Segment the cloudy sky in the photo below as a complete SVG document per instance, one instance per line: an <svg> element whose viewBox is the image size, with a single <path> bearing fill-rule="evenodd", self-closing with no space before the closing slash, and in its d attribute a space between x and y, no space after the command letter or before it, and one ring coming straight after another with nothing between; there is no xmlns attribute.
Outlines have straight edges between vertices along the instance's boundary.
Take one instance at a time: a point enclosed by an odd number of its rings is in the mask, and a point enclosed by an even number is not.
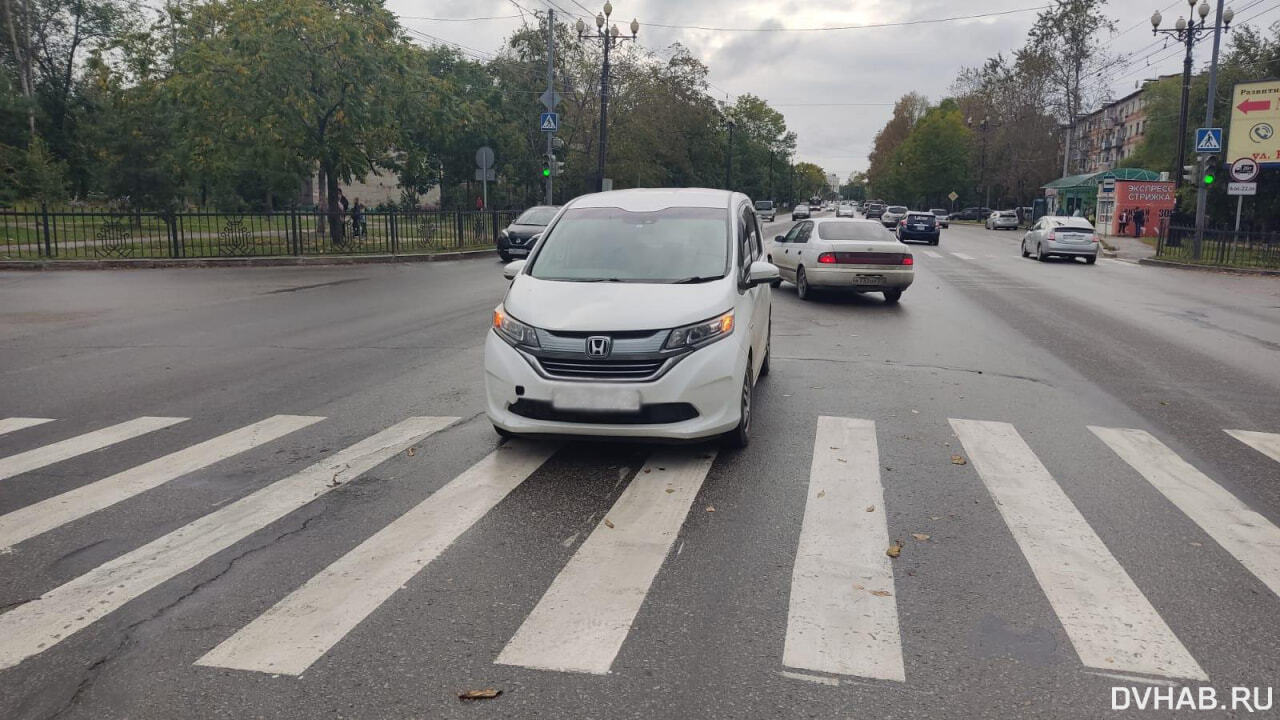
<svg viewBox="0 0 1280 720"><path fill-rule="evenodd" d="M935 0L776 1L740 0L613 0L613 18L623 29L634 16L641 22L640 42L658 52L675 42L683 44L710 66L712 91L722 97L753 92L785 114L789 127L798 133L799 159L814 162L844 178L853 171L865 169L873 136L890 116L894 100L914 89L935 100L946 95L959 69L981 63L986 57L1020 48L1039 8L1047 0L989 0L983 3L960 3ZM480 58L499 50L503 38L522 23L521 14L550 7L579 16L603 7L603 0L388 0L388 5L410 28L465 47L464 52ZM1097 80L1117 98L1133 90L1138 80L1181 70L1181 50L1152 37L1148 18L1155 9L1163 10L1166 28L1186 9L1185 0L1110 0L1107 13L1117 21L1118 33L1103 40L1122 61ZM1265 26L1280 19L1278 0L1228 0L1240 20ZM895 23L919 24L818 31L777 31L786 28L824 28ZM990 16L928 23L918 22L979 14ZM1197 50L1197 61L1208 60L1209 42ZM448 22L447 18L483 18L493 19Z"/></svg>

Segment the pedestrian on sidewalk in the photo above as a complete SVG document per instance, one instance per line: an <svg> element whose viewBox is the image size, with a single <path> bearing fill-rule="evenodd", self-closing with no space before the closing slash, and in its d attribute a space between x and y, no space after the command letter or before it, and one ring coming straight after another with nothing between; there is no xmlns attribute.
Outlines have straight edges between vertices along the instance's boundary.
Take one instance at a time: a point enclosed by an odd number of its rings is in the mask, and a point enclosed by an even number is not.
<svg viewBox="0 0 1280 720"><path fill-rule="evenodd" d="M358 197L351 209L352 231L353 237L363 237L365 234L365 226L364 213L365 209Z"/></svg>
<svg viewBox="0 0 1280 720"><path fill-rule="evenodd" d="M1127 209L1121 211L1118 217L1118 234L1122 235L1126 234L1126 230L1129 220L1129 213Z"/></svg>
<svg viewBox="0 0 1280 720"><path fill-rule="evenodd" d="M1133 217L1134 229L1134 237L1139 239L1142 235L1143 227L1146 217L1145 209L1139 208L1134 213Z"/></svg>

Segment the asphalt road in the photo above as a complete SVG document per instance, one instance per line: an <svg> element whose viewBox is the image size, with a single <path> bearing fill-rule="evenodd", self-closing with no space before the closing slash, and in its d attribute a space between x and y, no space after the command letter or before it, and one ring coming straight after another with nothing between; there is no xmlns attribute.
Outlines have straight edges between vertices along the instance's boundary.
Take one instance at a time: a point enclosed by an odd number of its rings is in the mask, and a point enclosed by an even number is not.
<svg viewBox="0 0 1280 720"><path fill-rule="evenodd" d="M647 718L1019 718L1166 717L1169 711L1112 711L1113 688L1214 687L1225 702L1231 689L1280 686L1280 458L1280 369L1280 280L1148 267L1115 260L1039 263L1018 258L1018 235L953 225L937 247L915 246L917 280L895 308L874 295L824 296L802 303L789 283L774 292L773 372L758 385L753 443L744 451L603 444L502 444L482 415L482 337L505 284L496 260L376 266L0 274L0 418L46 418L0 425L0 714L2 718L436 718L440 717ZM678 499L690 508L630 527L625 522ZM815 647L814 616L846 630ZM497 699L459 701L460 691L501 689ZM639 607L630 623L607 625L626 606ZM867 573L847 575L850 558L865 560ZM882 546L899 540L901 555L889 561Z"/></svg>

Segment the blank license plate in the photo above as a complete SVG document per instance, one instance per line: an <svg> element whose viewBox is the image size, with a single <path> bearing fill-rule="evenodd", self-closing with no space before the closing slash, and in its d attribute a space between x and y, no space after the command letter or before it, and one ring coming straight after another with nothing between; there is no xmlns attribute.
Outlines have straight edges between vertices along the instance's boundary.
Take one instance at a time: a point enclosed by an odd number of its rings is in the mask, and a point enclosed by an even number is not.
<svg viewBox="0 0 1280 720"><path fill-rule="evenodd" d="M641 402L639 392L634 390L593 388L594 389L574 389L557 390L552 400L553 407L560 410L631 411L639 411Z"/></svg>
<svg viewBox="0 0 1280 720"><path fill-rule="evenodd" d="M877 275L856 275L852 277L852 283L856 285L874 285L881 284L884 280L883 276Z"/></svg>

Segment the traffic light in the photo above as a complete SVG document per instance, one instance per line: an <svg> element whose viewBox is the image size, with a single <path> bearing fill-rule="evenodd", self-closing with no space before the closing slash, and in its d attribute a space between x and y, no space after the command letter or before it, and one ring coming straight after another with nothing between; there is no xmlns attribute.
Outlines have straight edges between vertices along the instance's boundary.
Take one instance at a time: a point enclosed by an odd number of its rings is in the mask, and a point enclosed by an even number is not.
<svg viewBox="0 0 1280 720"><path fill-rule="evenodd" d="M1203 170L1201 174L1203 184L1206 188L1212 186L1219 172L1220 160L1219 156L1215 155L1211 155L1204 161Z"/></svg>
<svg viewBox="0 0 1280 720"><path fill-rule="evenodd" d="M552 175L555 177L559 177L563 175L565 167L565 162L557 160L552 163Z"/></svg>
<svg viewBox="0 0 1280 720"><path fill-rule="evenodd" d="M551 156L543 158L541 174L544 178L553 176L553 169Z"/></svg>
<svg viewBox="0 0 1280 720"><path fill-rule="evenodd" d="M1196 164L1186 165L1183 166L1182 179L1184 183L1194 185L1198 182L1199 160Z"/></svg>

